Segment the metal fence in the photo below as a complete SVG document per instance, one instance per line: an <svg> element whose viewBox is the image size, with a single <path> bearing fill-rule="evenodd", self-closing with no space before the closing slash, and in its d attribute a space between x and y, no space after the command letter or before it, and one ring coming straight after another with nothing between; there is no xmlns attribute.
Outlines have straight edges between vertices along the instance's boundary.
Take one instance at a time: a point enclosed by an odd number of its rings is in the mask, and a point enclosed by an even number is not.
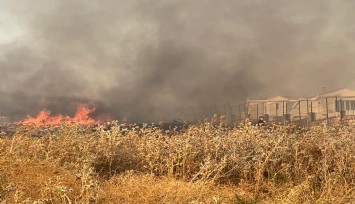
<svg viewBox="0 0 355 204"><path fill-rule="evenodd" d="M200 121L206 119L216 118L229 125L235 125L248 118L252 122L257 122L259 116L264 116L265 121L269 123L287 123L292 122L306 124L310 124L325 121L329 123L342 122L349 120L353 120L355 117L355 97L321 97L323 98L280 101L269 101L257 102L253 101L240 104L234 104L230 103L222 104L204 105L192 107L186 107L182 108L181 113L182 114L181 119L185 121L194 122Z"/></svg>

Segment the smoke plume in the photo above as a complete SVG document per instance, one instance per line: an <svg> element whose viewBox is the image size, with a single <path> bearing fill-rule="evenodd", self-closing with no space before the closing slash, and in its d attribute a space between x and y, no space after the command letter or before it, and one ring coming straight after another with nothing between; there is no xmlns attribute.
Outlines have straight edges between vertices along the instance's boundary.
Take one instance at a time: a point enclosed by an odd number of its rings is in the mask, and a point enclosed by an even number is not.
<svg viewBox="0 0 355 204"><path fill-rule="evenodd" d="M318 94L324 85L328 89L343 87L354 87L355 61L355 26L353 22L355 5L354 1L308 0L223 0L219 1L207 0L196 1L186 0L108 0L98 1L76 0L50 1L46 0L24 1L0 0L0 7L4 14L0 18L0 44L0 71L1 75L0 98L0 115L6 115L15 120L46 107L56 113L73 113L78 103L91 103L97 105L97 114L108 113L116 120L125 116L134 121L153 121L178 117L180 107L220 103L241 103L248 97L254 97L278 95L294 95L304 96ZM16 29L16 33L6 32L9 26Z"/></svg>

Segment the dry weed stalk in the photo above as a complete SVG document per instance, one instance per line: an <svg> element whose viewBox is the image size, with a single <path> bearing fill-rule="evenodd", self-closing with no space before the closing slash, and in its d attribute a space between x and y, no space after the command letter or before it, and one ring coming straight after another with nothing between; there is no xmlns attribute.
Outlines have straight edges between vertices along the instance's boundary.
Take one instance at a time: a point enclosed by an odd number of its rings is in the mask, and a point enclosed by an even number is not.
<svg viewBox="0 0 355 204"><path fill-rule="evenodd" d="M353 126L322 126L312 127L306 130L288 126L279 126L271 128L258 129L245 122L239 127L231 129L223 126L223 117L219 126L214 118L211 122L207 121L196 125L192 125L181 131L166 131L153 127L113 123L109 129L105 126L95 127L82 127L65 124L55 127L44 127L40 130L30 127L21 127L11 136L2 136L0 144L0 175L7 179L1 179L0 188L0 198L2 202L47 203L104 203L108 199L105 189L107 182L128 172L140 175L150 175L160 179L171 179L175 181L187 182L196 185L249 186L249 191L253 196L252 200L266 200L272 198L280 203L305 203L350 202L354 199L355 167L355 135ZM240 199L234 200L230 196L226 203L238 203ZM38 182L33 184L38 190L28 188L29 182ZM224 199L214 195L215 202ZM32 171L41 171L39 176ZM35 177L32 181L25 178Z"/></svg>

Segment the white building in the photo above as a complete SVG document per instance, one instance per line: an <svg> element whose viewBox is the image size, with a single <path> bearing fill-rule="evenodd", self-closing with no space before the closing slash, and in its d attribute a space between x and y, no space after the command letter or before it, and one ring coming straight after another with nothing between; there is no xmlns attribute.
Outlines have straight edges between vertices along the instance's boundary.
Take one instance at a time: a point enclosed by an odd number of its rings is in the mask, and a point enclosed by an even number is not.
<svg viewBox="0 0 355 204"><path fill-rule="evenodd" d="M279 121L283 119L285 117L289 117L288 115L290 112L292 108L297 101L297 99L293 97L277 96L269 98L265 99L248 99L247 102L248 106L248 110L250 118L255 119L262 115L267 117L265 118L268 120L275 121Z"/></svg>
<svg viewBox="0 0 355 204"><path fill-rule="evenodd" d="M317 96L306 98L300 98L297 103L295 103L290 113L295 119L299 115L301 115L301 118L310 117L309 113L313 112L315 119L322 119L334 117L340 117L342 113L343 116L350 115L355 115L355 90L347 88L342 88L324 93Z"/></svg>
<svg viewBox="0 0 355 204"><path fill-rule="evenodd" d="M271 121L280 121L284 119L296 120L305 119L310 119L315 120L335 117L355 116L355 89L341 88L335 90L323 93L316 96L299 98L293 97L278 96L265 99L247 99L248 112L251 119L257 119L259 115L264 115Z"/></svg>

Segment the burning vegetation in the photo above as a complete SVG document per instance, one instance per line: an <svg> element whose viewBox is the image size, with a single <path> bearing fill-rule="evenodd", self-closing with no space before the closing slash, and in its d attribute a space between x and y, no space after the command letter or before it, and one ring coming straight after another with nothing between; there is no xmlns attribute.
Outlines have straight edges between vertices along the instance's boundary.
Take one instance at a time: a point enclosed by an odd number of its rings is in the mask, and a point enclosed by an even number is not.
<svg viewBox="0 0 355 204"><path fill-rule="evenodd" d="M40 126L47 125L57 125L63 123L72 123L81 125L85 125L98 124L101 122L92 118L89 115L95 111L96 107L91 108L87 105L86 104L82 104L77 107L76 114L72 117L71 117L67 115L51 115L51 111L46 109L41 110L35 117L28 115L27 116L23 121L17 122L17 124L30 125L34 125L38 127Z"/></svg>

